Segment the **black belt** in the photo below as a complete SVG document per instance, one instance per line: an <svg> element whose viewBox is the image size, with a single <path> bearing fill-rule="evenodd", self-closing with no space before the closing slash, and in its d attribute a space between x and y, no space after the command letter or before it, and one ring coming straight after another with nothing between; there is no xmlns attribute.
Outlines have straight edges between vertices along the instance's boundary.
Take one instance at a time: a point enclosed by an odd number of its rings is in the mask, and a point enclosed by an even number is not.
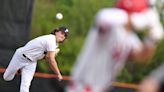
<svg viewBox="0 0 164 92"><path fill-rule="evenodd" d="M47 53L48 52L44 52L45 56Z"/></svg>
<svg viewBox="0 0 164 92"><path fill-rule="evenodd" d="M28 60L32 62L33 61L24 54L22 54L23 56L24 57Z"/></svg>

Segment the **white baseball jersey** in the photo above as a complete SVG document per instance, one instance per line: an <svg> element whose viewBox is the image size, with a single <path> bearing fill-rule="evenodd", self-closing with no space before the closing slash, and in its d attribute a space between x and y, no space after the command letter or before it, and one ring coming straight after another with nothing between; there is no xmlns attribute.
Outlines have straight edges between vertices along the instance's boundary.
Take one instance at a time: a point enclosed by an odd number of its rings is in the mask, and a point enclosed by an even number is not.
<svg viewBox="0 0 164 92"><path fill-rule="evenodd" d="M160 23L160 19L157 11L152 9L148 9L143 12L139 13L132 13L131 16L131 22L134 28L137 30L141 31L147 28L148 29L149 29L148 33L148 37L156 41L156 40L160 40L163 39L164 35L163 28L162 24Z"/></svg>
<svg viewBox="0 0 164 92"><path fill-rule="evenodd" d="M124 65L125 62L129 54L132 50L140 49L142 46L141 42L140 41L136 35L132 33L126 31L123 26L118 25L120 26L115 25L115 26L110 28L110 30L106 31L106 33L102 35L102 33L100 36L98 29L96 28L92 28L89 33L81 53L80 54L74 67L72 73L72 79L74 86L72 86L72 84L68 86L67 92L84 92L84 90L93 90L90 92L103 92L104 88L105 89L111 85L111 82L113 78L117 75ZM109 15L116 11L109 12L108 10ZM115 19L116 19L117 22L117 16ZM121 12L117 13L120 14L120 13ZM121 16L122 15L118 16L121 17Z"/></svg>
<svg viewBox="0 0 164 92"><path fill-rule="evenodd" d="M20 48L20 51L33 61L36 61L43 58L45 56L44 52L51 51L55 51L55 50L58 46L57 42L56 44L56 39L55 35L49 34L50 35L46 35L38 37L28 42L25 46Z"/></svg>

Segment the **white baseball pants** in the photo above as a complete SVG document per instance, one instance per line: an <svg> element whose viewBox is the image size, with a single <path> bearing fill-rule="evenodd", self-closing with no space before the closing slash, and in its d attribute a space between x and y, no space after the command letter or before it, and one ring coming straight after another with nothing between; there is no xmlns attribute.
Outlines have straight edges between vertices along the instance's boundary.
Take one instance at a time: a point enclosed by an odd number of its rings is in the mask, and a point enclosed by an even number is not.
<svg viewBox="0 0 164 92"><path fill-rule="evenodd" d="M31 84L31 82L33 78L33 76L35 72L37 63L36 61L34 62L29 61L25 58L23 57L19 50L19 48L15 53L10 62L3 76L4 80L8 81L12 80L19 69L21 70L21 79L20 92L29 92L29 88Z"/></svg>

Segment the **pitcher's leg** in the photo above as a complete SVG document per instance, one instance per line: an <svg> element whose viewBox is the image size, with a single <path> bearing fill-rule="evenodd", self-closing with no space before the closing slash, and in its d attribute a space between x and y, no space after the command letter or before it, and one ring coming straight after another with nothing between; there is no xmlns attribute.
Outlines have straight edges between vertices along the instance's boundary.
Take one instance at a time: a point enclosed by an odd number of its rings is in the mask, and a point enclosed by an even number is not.
<svg viewBox="0 0 164 92"><path fill-rule="evenodd" d="M22 70L21 74L22 72L21 81L20 92L29 92L29 90L31 83L32 80L36 69L36 62L33 63L28 65L23 68L22 68L21 72Z"/></svg>
<svg viewBox="0 0 164 92"><path fill-rule="evenodd" d="M23 65L23 64L18 61L20 61L17 55L14 55L7 68L3 76L4 80L8 81L12 80L17 72Z"/></svg>

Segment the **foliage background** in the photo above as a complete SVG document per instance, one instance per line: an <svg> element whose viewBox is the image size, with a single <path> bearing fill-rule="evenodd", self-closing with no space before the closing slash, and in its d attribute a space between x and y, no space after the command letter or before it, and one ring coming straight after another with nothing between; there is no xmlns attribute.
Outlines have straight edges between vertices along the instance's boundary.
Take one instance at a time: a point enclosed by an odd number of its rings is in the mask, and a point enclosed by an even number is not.
<svg viewBox="0 0 164 92"><path fill-rule="evenodd" d="M68 39L60 47L61 50L57 59L59 67L63 75L70 75L70 72L72 67L85 40L85 38L89 29L93 22L94 16L99 9L107 7L111 7L115 4L115 0L67 0L35 0L33 11L32 24L31 39L32 39L38 36L48 34L52 31L52 29L56 28L62 25L64 25L68 27L70 31L70 35ZM163 58L164 52L164 42L162 41L158 46L158 48L153 58L146 64L140 64L132 62L128 62L120 75L119 77L118 75L117 81L124 82L133 83L137 83L142 79L149 73L164 61L164 56ZM38 66L37 71L42 72L49 73L53 73L50 69L48 65L43 61L42 61L38 63ZM55 16L57 12L61 12L64 16L63 20L59 20L55 19Z"/></svg>

